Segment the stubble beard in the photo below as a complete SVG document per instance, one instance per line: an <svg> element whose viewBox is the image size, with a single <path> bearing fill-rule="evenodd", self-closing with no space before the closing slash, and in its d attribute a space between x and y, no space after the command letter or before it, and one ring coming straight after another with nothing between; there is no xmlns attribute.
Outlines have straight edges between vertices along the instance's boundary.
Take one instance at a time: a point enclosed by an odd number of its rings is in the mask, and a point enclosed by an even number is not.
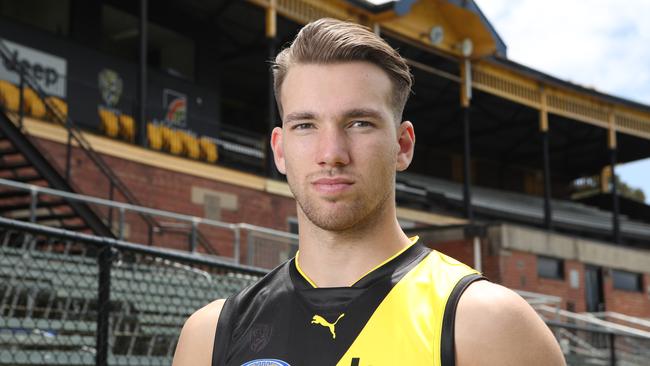
<svg viewBox="0 0 650 366"><path fill-rule="evenodd" d="M393 184L385 183L383 187L378 187L374 190L368 190L358 193L353 197L346 197L336 200L324 200L313 194L307 193L308 185L301 190L294 189L289 178L289 184L298 205L309 221L317 227L323 230L340 233L362 231L376 222L388 205L389 200L392 196Z"/></svg>

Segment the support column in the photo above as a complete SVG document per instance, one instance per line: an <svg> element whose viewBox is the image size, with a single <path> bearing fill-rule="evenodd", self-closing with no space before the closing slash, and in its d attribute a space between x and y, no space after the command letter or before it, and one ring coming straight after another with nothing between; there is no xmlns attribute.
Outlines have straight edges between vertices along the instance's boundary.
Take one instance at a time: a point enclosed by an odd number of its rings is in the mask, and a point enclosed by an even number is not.
<svg viewBox="0 0 650 366"><path fill-rule="evenodd" d="M139 62L138 95L137 99L138 109L137 120L138 124L137 131L137 142L142 146L147 146L146 125L146 109L148 84L147 77L147 42L148 4L147 0L140 0L140 13L139 36Z"/></svg>
<svg viewBox="0 0 650 366"><path fill-rule="evenodd" d="M611 185L612 207L612 227L613 241L617 244L621 244L619 208L618 187L618 184L615 171L615 167L617 163L617 145L616 134L615 117L613 111L609 114L608 142L608 146L610 163L611 173Z"/></svg>
<svg viewBox="0 0 650 366"><path fill-rule="evenodd" d="M460 96L463 133L463 203L465 216L472 225L473 221L473 212L471 204L471 170L470 166L471 162L470 115L471 85L471 63L469 59L465 58L461 64L461 91Z"/></svg>
<svg viewBox="0 0 650 366"><path fill-rule="evenodd" d="M479 227L475 224L473 210L471 202L471 145L470 122L470 102L472 95L471 62L466 56L462 61L461 66L461 77L460 94L461 110L463 130L463 198L464 212L468 222L468 225L465 230L465 239L472 238L474 258L474 267L477 271L482 272L482 255L481 242L480 238L484 235Z"/></svg>
<svg viewBox="0 0 650 366"><path fill-rule="evenodd" d="M541 93L540 124L540 130L542 146L543 166L544 190L544 227L548 230L552 229L551 193L550 165L549 146L548 121L548 116L546 94L542 88Z"/></svg>
<svg viewBox="0 0 650 366"><path fill-rule="evenodd" d="M268 7L266 9L266 36L268 44L268 56L270 60L274 60L276 56L277 32L277 19L276 0L271 0ZM272 130L277 126L277 109L274 91L274 81L272 71L269 71L268 94L268 131L267 135L270 140ZM266 148L266 170L269 177L277 179L279 175L275 165L269 139Z"/></svg>

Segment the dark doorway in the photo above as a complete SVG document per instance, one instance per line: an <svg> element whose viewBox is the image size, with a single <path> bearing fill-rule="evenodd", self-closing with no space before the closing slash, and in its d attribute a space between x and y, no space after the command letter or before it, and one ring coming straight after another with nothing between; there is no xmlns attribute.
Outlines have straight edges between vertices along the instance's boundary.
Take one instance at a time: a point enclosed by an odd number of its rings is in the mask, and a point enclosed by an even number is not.
<svg viewBox="0 0 650 366"><path fill-rule="evenodd" d="M605 310L605 305L603 289L603 271L601 267L587 265L585 269L585 284L586 306L586 312L600 312Z"/></svg>

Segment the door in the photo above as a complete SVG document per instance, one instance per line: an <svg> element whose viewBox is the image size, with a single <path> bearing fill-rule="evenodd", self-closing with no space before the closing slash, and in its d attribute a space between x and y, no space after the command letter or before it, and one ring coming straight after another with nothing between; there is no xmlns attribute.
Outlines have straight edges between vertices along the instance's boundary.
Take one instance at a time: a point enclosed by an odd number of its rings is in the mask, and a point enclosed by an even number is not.
<svg viewBox="0 0 650 366"><path fill-rule="evenodd" d="M601 267L587 265L585 269L585 284L586 306L586 311L591 312L598 312L605 311L605 306L603 288L603 272Z"/></svg>

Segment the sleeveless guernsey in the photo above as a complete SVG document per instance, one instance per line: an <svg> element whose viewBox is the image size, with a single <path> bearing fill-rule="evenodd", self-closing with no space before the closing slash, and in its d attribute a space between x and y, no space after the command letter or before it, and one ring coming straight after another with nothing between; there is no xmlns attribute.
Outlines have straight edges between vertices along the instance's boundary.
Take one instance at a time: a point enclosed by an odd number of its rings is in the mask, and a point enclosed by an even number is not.
<svg viewBox="0 0 650 366"><path fill-rule="evenodd" d="M419 244L413 244L375 268L350 287L316 288L298 266L295 258L278 267L256 283L226 300L218 321L212 360L212 366L354 366L417 365L454 366L454 317L460 296L470 283L484 278L475 270L443 254Z"/></svg>

